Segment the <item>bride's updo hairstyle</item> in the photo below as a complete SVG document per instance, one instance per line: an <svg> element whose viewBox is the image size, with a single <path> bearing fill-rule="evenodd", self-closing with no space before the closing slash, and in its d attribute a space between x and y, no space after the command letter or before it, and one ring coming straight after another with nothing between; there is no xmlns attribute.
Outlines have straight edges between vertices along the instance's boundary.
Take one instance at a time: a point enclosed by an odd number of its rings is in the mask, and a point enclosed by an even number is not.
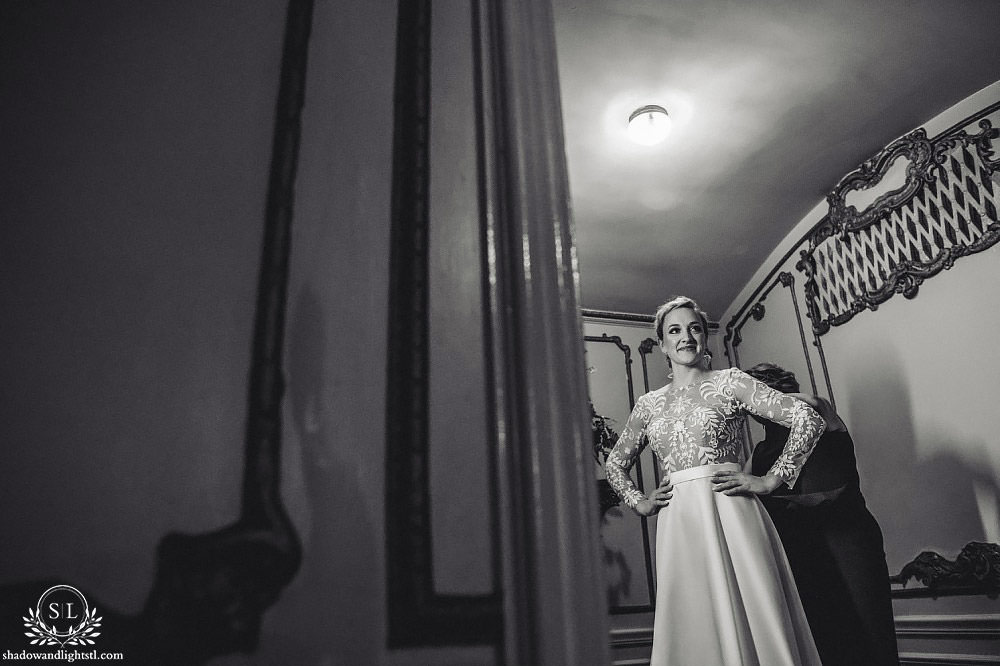
<svg viewBox="0 0 1000 666"><path fill-rule="evenodd" d="M798 393L800 389L799 383L793 373L783 368L772 363L765 363L758 364L745 371L751 376L767 385L771 388L779 391L783 393Z"/></svg>
<svg viewBox="0 0 1000 666"><path fill-rule="evenodd" d="M708 336L708 319L706 314L693 299L682 296L675 296L658 308L655 313L654 320L656 335L659 342L663 342L663 327L664 321L667 315L674 310L680 308L689 308L697 315L703 327L704 334Z"/></svg>

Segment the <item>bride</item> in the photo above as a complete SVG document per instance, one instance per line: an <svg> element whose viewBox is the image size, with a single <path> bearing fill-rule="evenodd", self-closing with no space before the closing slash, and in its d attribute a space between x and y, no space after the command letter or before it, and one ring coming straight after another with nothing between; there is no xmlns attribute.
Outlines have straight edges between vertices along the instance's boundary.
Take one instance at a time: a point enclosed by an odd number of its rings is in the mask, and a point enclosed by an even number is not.
<svg viewBox="0 0 1000 666"><path fill-rule="evenodd" d="M672 382L639 398L605 466L607 478L626 504L642 516L657 516L656 555L656 596L651 666L819 666L820 662L779 537L757 495L767 495L782 484L792 487L826 422L804 402L770 388L736 368L714 371L707 367L707 316L692 299L678 296L660 307L655 316L656 334L672 372ZM747 413L791 428L786 445L766 474L757 476L742 472L746 457L742 434ZM628 473L647 442L655 454L664 480L648 497L636 488Z"/></svg>

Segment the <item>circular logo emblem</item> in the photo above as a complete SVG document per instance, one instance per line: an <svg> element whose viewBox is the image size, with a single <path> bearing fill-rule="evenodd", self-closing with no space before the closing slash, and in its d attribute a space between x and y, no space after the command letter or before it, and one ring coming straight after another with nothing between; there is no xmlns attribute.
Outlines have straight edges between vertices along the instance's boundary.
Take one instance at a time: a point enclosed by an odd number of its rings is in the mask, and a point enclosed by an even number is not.
<svg viewBox="0 0 1000 666"><path fill-rule="evenodd" d="M95 637L101 635L96 630L100 627L102 618L97 616L96 609L90 608L86 598L76 588L66 585L56 585L43 592L34 608L28 608L28 615L23 618L26 630L25 635L31 638L31 645L93 645Z"/></svg>
<svg viewBox="0 0 1000 666"><path fill-rule="evenodd" d="M58 585L50 588L41 595L35 609L37 617L42 617L54 634L59 637L69 637L90 612L86 598L76 589L67 585Z"/></svg>

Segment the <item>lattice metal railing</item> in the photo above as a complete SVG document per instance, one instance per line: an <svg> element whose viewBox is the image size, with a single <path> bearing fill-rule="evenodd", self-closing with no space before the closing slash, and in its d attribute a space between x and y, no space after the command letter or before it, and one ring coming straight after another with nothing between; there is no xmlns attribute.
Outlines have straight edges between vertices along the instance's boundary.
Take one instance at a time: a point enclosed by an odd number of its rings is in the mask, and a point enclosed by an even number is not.
<svg viewBox="0 0 1000 666"><path fill-rule="evenodd" d="M873 310L897 292L912 299L922 281L952 266L957 258L985 250L1000 240L1000 159L993 159L993 142L1000 134L986 116L1000 108L1000 102L972 117L964 126L979 120L978 132L970 135L965 129L955 128L930 141L922 128L902 137L843 179L828 197L830 212L813 231L796 267L807 275L805 289L809 314L815 334L822 335L832 326L841 325L866 308ZM861 211L846 202L849 193L876 188L899 158L907 161L904 185L881 195Z"/></svg>

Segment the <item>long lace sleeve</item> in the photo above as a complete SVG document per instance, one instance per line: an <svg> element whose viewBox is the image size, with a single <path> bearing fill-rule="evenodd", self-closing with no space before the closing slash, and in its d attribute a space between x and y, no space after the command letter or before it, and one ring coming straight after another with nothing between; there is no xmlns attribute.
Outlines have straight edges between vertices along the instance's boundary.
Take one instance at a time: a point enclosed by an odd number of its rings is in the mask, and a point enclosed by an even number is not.
<svg viewBox="0 0 1000 666"><path fill-rule="evenodd" d="M781 453L768 472L781 478L789 488L793 487L804 464L824 431L826 422L818 412L801 400L773 389L740 370L732 369L732 385L735 397L748 412L790 428L790 433Z"/></svg>
<svg viewBox="0 0 1000 666"><path fill-rule="evenodd" d="M638 501L645 499L645 495L637 489L629 475L630 471L646 443L646 438L642 436L643 430L650 417L650 413L646 396L642 396L636 404L612 451L608 454L605 464L605 471L608 482L628 507L634 509Z"/></svg>

